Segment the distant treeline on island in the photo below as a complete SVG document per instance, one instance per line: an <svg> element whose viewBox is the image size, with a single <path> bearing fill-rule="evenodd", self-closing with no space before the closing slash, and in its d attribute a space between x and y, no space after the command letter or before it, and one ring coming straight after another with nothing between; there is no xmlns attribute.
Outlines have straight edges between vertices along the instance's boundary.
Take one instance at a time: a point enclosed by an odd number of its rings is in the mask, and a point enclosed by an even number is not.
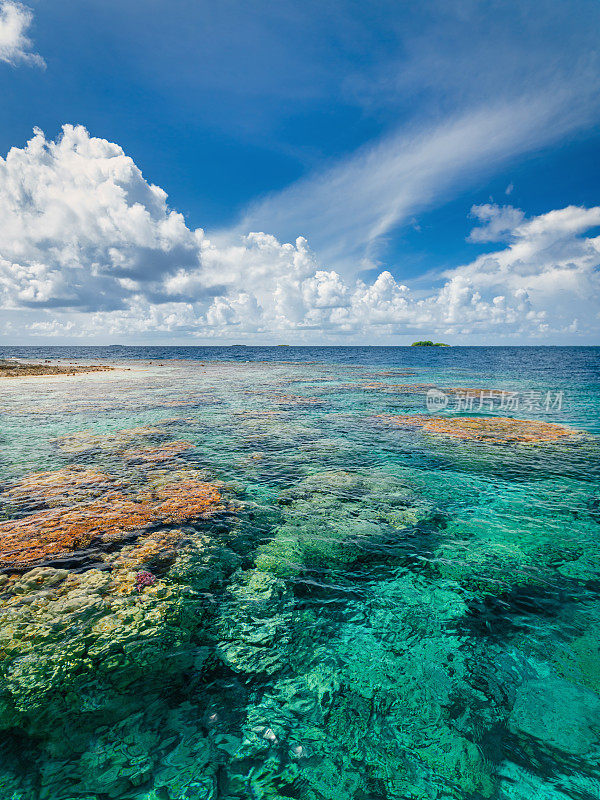
<svg viewBox="0 0 600 800"><path fill-rule="evenodd" d="M429 340L423 340L421 341L417 341L413 342L411 346L428 346L445 347L449 347L450 345L443 343L435 343Z"/></svg>

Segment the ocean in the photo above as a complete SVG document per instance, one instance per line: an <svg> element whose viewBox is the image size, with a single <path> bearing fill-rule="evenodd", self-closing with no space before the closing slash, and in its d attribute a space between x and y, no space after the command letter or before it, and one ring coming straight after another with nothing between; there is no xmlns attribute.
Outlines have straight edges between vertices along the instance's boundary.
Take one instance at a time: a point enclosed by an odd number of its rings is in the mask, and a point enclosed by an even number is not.
<svg viewBox="0 0 600 800"><path fill-rule="evenodd" d="M113 371L0 379L0 800L247 800L480 800L589 800L600 797L600 350L592 347L0 347L0 357L114 366Z"/></svg>

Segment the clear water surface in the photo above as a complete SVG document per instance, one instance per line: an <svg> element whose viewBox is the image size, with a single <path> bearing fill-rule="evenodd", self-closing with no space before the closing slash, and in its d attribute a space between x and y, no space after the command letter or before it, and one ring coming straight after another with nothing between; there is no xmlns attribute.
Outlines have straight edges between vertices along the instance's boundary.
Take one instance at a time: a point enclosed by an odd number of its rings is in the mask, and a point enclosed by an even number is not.
<svg viewBox="0 0 600 800"><path fill-rule="evenodd" d="M590 800L600 798L600 348L234 348L0 348L0 357L115 364L115 372L1 380L0 387L0 800L184 800L282 800L479 800ZM392 422L394 417L426 415L427 386L455 389L440 416L504 416L558 423L580 432L556 441L526 444L459 439ZM500 409L477 398L493 389L516 393L522 405ZM458 408L456 399L468 388L476 399L471 408Z"/></svg>

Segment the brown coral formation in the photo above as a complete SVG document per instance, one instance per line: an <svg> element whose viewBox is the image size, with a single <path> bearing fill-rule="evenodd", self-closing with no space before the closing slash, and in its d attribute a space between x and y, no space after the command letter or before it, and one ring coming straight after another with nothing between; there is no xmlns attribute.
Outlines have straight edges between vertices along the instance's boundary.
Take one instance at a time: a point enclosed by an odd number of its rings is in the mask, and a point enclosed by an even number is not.
<svg viewBox="0 0 600 800"><path fill-rule="evenodd" d="M163 485L158 489L154 497L145 496L131 497L118 492L109 492L102 499L71 508L39 512L18 520L11 520L0 523L0 568L18 571L42 564L67 560L82 551L90 550L90 557L107 548L126 541L151 525L164 524L208 517L222 508L220 493L214 485L198 481L185 480Z"/></svg>
<svg viewBox="0 0 600 800"><path fill-rule="evenodd" d="M393 384L378 382L372 382L355 386L349 385L342 388L357 388L372 391L379 391L404 394L426 394L430 389L439 388L434 384L427 383L425 384ZM491 399L501 399L503 395L510 394L508 390L481 388L476 389L463 387L445 387L437 390L451 396L462 395L477 398L483 395L486 400Z"/></svg>
<svg viewBox="0 0 600 800"><path fill-rule="evenodd" d="M49 506L65 505L96 496L120 485L114 478L102 472L76 465L72 465L57 471L48 471L33 473L12 484L1 493L3 499L14 501L42 502Z"/></svg>
<svg viewBox="0 0 600 800"><path fill-rule="evenodd" d="M163 434L162 430L155 427L144 426L135 428L121 430L113 433L97 434L90 431L82 431L63 436L55 440L62 452L76 454L96 449L105 450L116 452L123 450L129 446L139 437L149 436L155 434Z"/></svg>
<svg viewBox="0 0 600 800"><path fill-rule="evenodd" d="M188 479L165 484L157 488L155 495L157 499L152 506L159 521L167 523L181 522L188 519L204 517L223 509L221 494L214 484Z"/></svg>
<svg viewBox="0 0 600 800"><path fill-rule="evenodd" d="M106 495L102 500L67 510L62 509L36 513L20 520L11 520L0 524L0 567L5 568L13 566L17 569L70 556L76 552L90 547L92 542L126 537L129 532L146 527L153 521L150 508L118 493Z"/></svg>
<svg viewBox="0 0 600 800"><path fill-rule="evenodd" d="M148 464L158 463L169 460L183 452L190 449L195 445L186 441L174 441L160 445L123 451L123 455L126 460L141 462Z"/></svg>
<svg viewBox="0 0 600 800"><path fill-rule="evenodd" d="M178 529L171 529L167 530L154 531L139 539L132 545L126 545L121 551L112 564L114 570L138 570L142 567L158 560L162 566L175 560L177 547L184 538L184 533ZM130 588L130 582L126 585Z"/></svg>
<svg viewBox="0 0 600 800"><path fill-rule="evenodd" d="M577 430L555 423L499 417L431 417L423 415L380 415L377 417L400 427L421 428L430 433L441 434L464 440L472 440L490 443L518 443L529 444L555 441L578 434Z"/></svg>

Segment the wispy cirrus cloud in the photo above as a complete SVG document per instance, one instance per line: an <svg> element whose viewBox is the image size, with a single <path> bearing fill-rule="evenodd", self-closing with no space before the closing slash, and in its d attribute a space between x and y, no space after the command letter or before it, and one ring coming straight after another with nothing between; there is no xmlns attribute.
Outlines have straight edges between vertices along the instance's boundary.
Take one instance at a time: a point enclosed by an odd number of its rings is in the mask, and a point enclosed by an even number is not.
<svg viewBox="0 0 600 800"><path fill-rule="evenodd" d="M489 104L428 123L415 123L364 147L349 157L251 205L233 232L263 229L287 240L301 234L307 236L320 261L350 274L371 263L383 238L424 208L442 203L516 157L551 144L593 123L600 113L594 94L596 84L579 87L569 83L548 87L542 92L493 105Z"/></svg>
<svg viewBox="0 0 600 800"><path fill-rule="evenodd" d="M13 66L22 63L45 68L46 64L43 58L33 51L33 44L27 34L33 20L33 13L30 8L12 0L0 0L0 60Z"/></svg>

